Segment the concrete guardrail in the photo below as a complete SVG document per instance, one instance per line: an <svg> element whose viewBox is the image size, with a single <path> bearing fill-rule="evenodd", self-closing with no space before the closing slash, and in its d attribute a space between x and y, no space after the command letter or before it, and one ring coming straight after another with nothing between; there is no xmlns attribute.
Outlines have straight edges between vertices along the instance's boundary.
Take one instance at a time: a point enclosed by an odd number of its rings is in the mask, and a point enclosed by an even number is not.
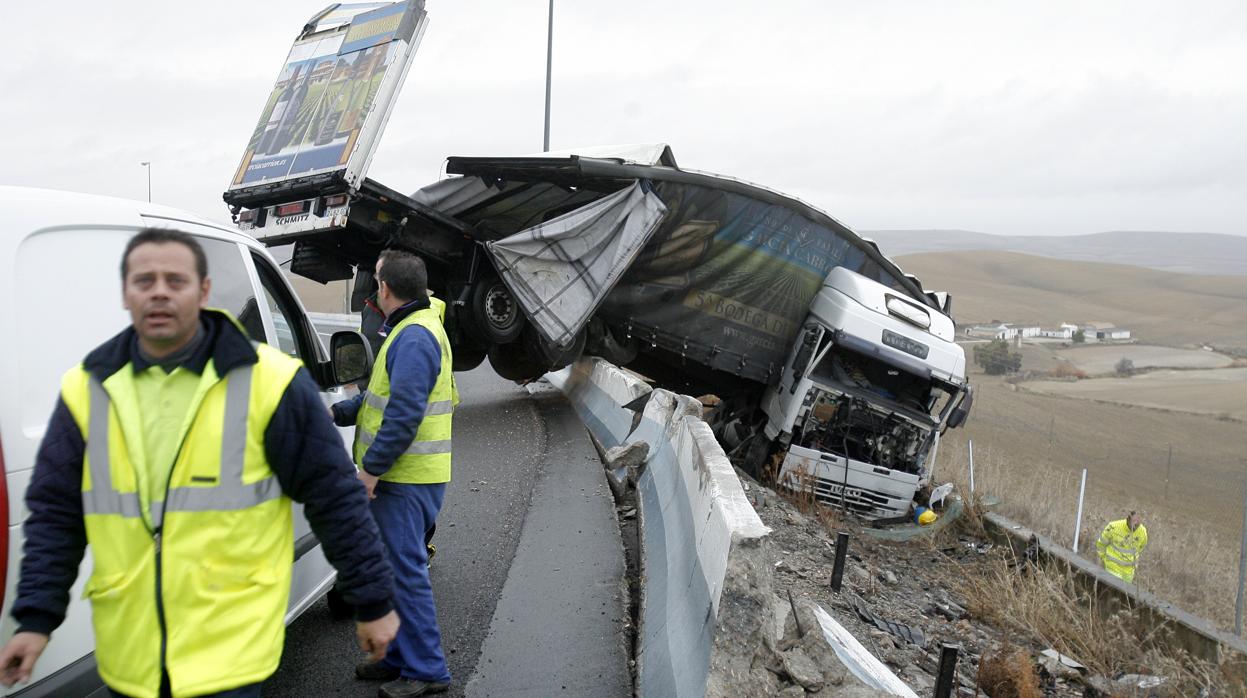
<svg viewBox="0 0 1247 698"><path fill-rule="evenodd" d="M731 465L700 416L701 404L691 398L651 387L635 376L599 359L587 359L546 377L565 393L585 424L605 449L644 440L651 449L637 484L641 534L643 585L636 689L641 696L702 696L705 692L721 593L734 547L743 540L761 538L769 532L747 500ZM643 411L625 408L644 402Z"/></svg>

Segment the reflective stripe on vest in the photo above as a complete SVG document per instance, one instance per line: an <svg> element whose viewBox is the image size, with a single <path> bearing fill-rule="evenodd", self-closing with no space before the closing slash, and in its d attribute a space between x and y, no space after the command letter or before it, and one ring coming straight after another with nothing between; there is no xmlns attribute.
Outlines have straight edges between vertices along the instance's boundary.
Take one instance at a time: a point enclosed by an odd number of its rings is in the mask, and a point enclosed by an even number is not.
<svg viewBox="0 0 1247 698"><path fill-rule="evenodd" d="M428 403L424 416L435 416L453 413L453 400L442 400ZM370 406L376 409L383 411L388 404L390 398L365 392L364 397L365 402Z"/></svg>
<svg viewBox="0 0 1247 698"><path fill-rule="evenodd" d="M452 440L438 440L436 441L415 441L402 453L406 455L432 455L452 452ZM358 442L365 446L369 446L375 441L376 435L366 431L360 430L358 436Z"/></svg>
<svg viewBox="0 0 1247 698"><path fill-rule="evenodd" d="M282 494L279 482L272 476L245 485L243 481L252 371L252 365L236 368L227 377L225 407L222 431L220 475L216 485L208 487L170 487L165 502L150 502L152 525L158 529L163 523L164 513L171 511L201 512L206 511L228 511L246 509L276 498ZM112 486L108 423L110 400L105 388L92 376L89 380L90 398L90 438L87 445L90 464L91 489L83 492L84 514L113 514L128 518L137 518L142 516L139 492L119 492Z"/></svg>
<svg viewBox="0 0 1247 698"><path fill-rule="evenodd" d="M1123 548L1110 542L1107 546L1117 553L1125 557L1134 558L1136 554L1136 550Z"/></svg>
<svg viewBox="0 0 1247 698"><path fill-rule="evenodd" d="M1136 562L1127 562L1109 553L1105 553L1104 558L1115 563L1119 566L1128 568L1132 568L1136 566Z"/></svg>

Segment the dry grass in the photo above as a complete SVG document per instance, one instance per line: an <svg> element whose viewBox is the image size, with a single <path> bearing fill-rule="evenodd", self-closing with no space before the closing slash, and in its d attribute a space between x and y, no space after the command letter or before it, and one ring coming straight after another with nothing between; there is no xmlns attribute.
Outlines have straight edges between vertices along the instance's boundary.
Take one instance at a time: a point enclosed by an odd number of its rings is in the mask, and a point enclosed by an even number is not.
<svg viewBox="0 0 1247 698"><path fill-rule="evenodd" d="M1131 509L1145 511L1151 542L1142 557L1137 579L1140 588L1153 593L1228 629L1232 625L1237 581L1238 540L1208 528L1199 513L1177 513L1171 510L1150 510L1137 499L1116 497L1111 500L1089 490L1084 506L1079 552L1085 559L1097 561L1094 543L1104 525ZM976 449L976 500L981 503L984 494L1000 499L994 509L1065 546L1072 547L1079 481L1073 472L1028 469L1008 454L995 449ZM955 445L940 456L965 463L965 452ZM953 479L963 493L969 491L966 471L958 471Z"/></svg>
<svg viewBox="0 0 1247 698"><path fill-rule="evenodd" d="M1041 698L1042 694L1039 687L1039 680L1028 653L1006 643L996 654L983 657L980 663L977 676L977 686L991 698Z"/></svg>
<svg viewBox="0 0 1247 698"><path fill-rule="evenodd" d="M1140 633L1142 625L1131 611L1106 608L1077 581L1072 573L1058 565L1039 566L1001 555L993 564L978 568L977 574L967 570L963 590L971 615L1013 632L1015 638L1055 649L1087 666L1092 675L1109 677L1130 673L1153 674L1168 677L1167 690L1174 696L1197 695L1203 688L1215 695L1241 695L1241 686L1231 692L1221 668L1169 648L1163 636ZM994 677L1017 675L1027 657L1014 658L1006 655L991 669ZM1026 682L1015 678L1014 685Z"/></svg>

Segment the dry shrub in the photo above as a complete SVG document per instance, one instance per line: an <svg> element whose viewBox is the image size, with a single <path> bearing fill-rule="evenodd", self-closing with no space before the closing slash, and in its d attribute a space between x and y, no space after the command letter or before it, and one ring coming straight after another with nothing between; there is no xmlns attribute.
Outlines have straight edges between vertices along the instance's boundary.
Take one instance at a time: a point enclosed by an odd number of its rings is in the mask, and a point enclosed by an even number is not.
<svg viewBox="0 0 1247 698"><path fill-rule="evenodd" d="M1071 379L1080 380L1085 379L1089 376L1086 372L1069 363L1060 363L1049 372L1049 375L1054 378L1063 379Z"/></svg>
<svg viewBox="0 0 1247 698"><path fill-rule="evenodd" d="M1143 625L1131 610L1109 607L1084 589L1070 570L1058 564L1037 565L1000 554L991 564L965 569L965 581L961 591L967 600L970 614L1033 642L1038 646L1052 648L1083 663L1095 675L1110 677L1126 673L1150 673L1166 676L1175 695L1193 695L1206 688L1216 695L1226 694L1226 681L1218 667L1166 646L1165 637L1140 631Z"/></svg>
<svg viewBox="0 0 1247 698"><path fill-rule="evenodd" d="M815 492L816 480L815 476L805 471L795 470L784 476L783 481L777 480L778 464L768 469L773 472L768 473L768 481L775 483L775 490L800 512L806 515L813 515L819 508L819 503ZM770 462L775 465L775 458Z"/></svg>
<svg viewBox="0 0 1247 698"><path fill-rule="evenodd" d="M991 698L1041 698L1040 683L1033 664L1026 652L1006 644L995 655L985 655L980 661L977 678L978 687Z"/></svg>

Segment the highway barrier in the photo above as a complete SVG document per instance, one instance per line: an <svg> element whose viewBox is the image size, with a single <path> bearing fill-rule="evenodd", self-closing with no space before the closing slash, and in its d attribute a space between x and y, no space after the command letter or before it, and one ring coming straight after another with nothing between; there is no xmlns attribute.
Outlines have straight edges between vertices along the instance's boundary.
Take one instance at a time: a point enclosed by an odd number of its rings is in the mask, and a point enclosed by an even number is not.
<svg viewBox="0 0 1247 698"><path fill-rule="evenodd" d="M651 387L638 377L599 359L588 358L546 377L566 395L587 427L605 449L641 441L649 444L649 455L637 479L643 586L637 656L637 694L644 696L700 696L705 694L719 604L730 560L743 542L761 538L769 532L747 500L731 464L700 416L702 407L695 399Z"/></svg>

